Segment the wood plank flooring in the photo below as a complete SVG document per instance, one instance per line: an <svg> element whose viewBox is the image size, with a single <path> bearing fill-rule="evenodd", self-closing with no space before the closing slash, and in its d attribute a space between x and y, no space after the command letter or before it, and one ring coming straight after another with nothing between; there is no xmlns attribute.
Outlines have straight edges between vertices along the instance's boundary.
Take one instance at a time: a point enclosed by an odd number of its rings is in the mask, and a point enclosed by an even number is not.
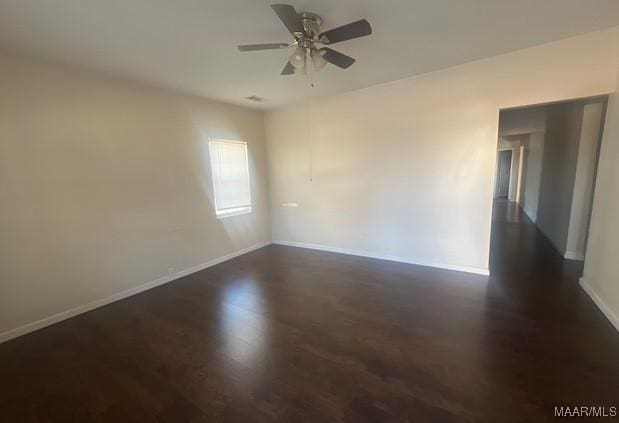
<svg viewBox="0 0 619 423"><path fill-rule="evenodd" d="M0 345L0 422L349 422L546 421L552 419L554 406L594 405L619 406L619 335L577 284L581 265L563 260L520 212L500 203L495 211L490 278L392 262L279 246L267 247L190 276Z"/></svg>

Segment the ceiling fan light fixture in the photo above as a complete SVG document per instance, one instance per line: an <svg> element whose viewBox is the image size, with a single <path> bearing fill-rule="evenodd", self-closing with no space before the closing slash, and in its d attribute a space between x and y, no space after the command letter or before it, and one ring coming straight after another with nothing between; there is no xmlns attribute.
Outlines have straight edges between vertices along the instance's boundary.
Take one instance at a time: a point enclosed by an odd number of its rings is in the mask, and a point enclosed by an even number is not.
<svg viewBox="0 0 619 423"><path fill-rule="evenodd" d="M306 64L306 52L304 47L298 46L290 57L289 62L296 68L294 69L305 68Z"/></svg>
<svg viewBox="0 0 619 423"><path fill-rule="evenodd" d="M310 52L311 59L312 61L314 71L318 71L325 67L328 62L325 60L320 51L316 49L312 49Z"/></svg>

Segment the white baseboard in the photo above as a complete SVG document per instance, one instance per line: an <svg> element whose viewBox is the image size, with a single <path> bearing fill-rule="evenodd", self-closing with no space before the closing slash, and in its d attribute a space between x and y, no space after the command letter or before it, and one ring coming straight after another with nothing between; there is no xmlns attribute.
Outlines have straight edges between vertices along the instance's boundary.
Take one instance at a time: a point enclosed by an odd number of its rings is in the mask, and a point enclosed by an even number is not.
<svg viewBox="0 0 619 423"><path fill-rule="evenodd" d="M616 315L597 294L594 290L592 286L586 282L585 278L580 278L580 285L606 317L619 332L619 316Z"/></svg>
<svg viewBox="0 0 619 423"><path fill-rule="evenodd" d="M1 343L51 325L78 315L109 304L153 288L181 278L205 269L239 256L271 244L271 242L263 242L250 247L239 250L215 259L178 272L170 276L165 276L152 281L98 300L82 305L24 325L11 330L0 333L0 343Z"/></svg>
<svg viewBox="0 0 619 423"><path fill-rule="evenodd" d="M489 269L455 265L435 263L419 262L404 258L371 253L363 251L356 251L335 247L313 244L278 240L271 242L274 244L325 251L377 259L399 262L416 265L424 266L470 273L487 276L489 275Z"/></svg>
<svg viewBox="0 0 619 423"><path fill-rule="evenodd" d="M584 255L582 253L570 251L566 251L564 255L564 258L568 260L571 260L584 261L585 259Z"/></svg>

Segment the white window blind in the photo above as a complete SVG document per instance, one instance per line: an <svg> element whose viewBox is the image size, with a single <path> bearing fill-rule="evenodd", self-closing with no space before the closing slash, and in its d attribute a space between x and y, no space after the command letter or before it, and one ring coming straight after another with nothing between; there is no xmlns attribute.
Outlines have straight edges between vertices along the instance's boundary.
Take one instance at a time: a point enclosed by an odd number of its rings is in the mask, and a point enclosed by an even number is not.
<svg viewBox="0 0 619 423"><path fill-rule="evenodd" d="M247 213L251 212L251 201L247 146L246 142L236 141L228 141L211 139L209 143L210 156L214 191L216 216L222 217Z"/></svg>

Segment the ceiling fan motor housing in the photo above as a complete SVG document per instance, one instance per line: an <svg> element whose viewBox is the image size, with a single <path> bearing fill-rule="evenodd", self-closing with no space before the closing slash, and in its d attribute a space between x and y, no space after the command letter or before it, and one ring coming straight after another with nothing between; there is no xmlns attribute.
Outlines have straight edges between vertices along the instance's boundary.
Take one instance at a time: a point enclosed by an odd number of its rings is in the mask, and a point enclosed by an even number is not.
<svg viewBox="0 0 619 423"><path fill-rule="evenodd" d="M301 34L301 38L308 38L315 41L320 33L320 27L322 23L322 18L318 15L313 13L307 12L302 12L298 14L303 26L305 34Z"/></svg>

